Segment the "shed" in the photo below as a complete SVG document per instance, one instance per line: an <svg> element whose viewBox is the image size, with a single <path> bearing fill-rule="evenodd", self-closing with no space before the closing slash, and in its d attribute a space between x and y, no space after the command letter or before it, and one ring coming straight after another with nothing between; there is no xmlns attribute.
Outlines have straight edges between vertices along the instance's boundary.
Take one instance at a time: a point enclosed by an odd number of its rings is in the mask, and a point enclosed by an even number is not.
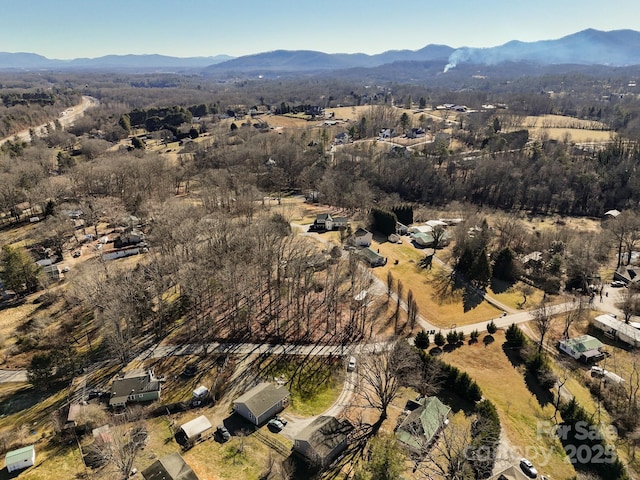
<svg viewBox="0 0 640 480"><path fill-rule="evenodd" d="M203 415L202 415L182 425L176 434L176 440L183 445L190 443L194 443L201 439L205 438L212 433L212 425L208 419Z"/></svg>
<svg viewBox="0 0 640 480"><path fill-rule="evenodd" d="M19 449L8 452L5 457L5 461L8 472L11 472L29 467L35 465L35 458L36 454L34 445L30 445Z"/></svg>
<svg viewBox="0 0 640 480"><path fill-rule="evenodd" d="M249 390L239 397L233 403L233 410L255 425L261 425L270 418L284 409L289 403L290 392L283 386L276 386L267 382L262 382Z"/></svg>

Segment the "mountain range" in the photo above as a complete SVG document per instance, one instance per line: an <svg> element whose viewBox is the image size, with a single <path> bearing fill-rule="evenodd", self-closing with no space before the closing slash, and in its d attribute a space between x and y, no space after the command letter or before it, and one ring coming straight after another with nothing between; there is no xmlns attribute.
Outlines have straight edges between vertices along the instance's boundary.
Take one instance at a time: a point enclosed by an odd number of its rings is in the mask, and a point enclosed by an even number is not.
<svg viewBox="0 0 640 480"><path fill-rule="evenodd" d="M0 70L80 70L143 71L164 71L197 70L206 75L239 75L324 72L353 69L370 69L392 64L408 66L411 62L427 62L438 65L445 72L462 64L479 65L497 65L509 62L522 62L535 65L602 65L616 67L640 65L640 32L632 30L603 31L588 29L558 39L530 42L512 41L499 46L487 48L464 47L456 49L449 46L430 44L419 50L392 50L373 55L360 53L350 54L329 54L317 51L301 50L279 50L243 56L235 58L227 55L182 58L159 55L111 55L95 58L81 58L70 60L51 59L32 53L12 53L0 52Z"/></svg>

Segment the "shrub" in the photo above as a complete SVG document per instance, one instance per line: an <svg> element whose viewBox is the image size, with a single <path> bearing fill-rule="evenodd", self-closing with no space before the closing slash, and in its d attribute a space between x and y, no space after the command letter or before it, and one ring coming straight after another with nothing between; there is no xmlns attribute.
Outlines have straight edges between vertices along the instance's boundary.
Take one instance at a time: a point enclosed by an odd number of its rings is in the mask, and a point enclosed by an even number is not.
<svg viewBox="0 0 640 480"><path fill-rule="evenodd" d="M487 325L487 331L490 335L494 335L497 331L497 327L494 321L492 319Z"/></svg>

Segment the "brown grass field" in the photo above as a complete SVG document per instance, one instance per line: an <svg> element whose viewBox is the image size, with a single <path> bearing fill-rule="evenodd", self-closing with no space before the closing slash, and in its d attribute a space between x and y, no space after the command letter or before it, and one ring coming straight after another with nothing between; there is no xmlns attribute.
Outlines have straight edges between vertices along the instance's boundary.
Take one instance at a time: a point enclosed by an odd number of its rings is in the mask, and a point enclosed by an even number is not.
<svg viewBox="0 0 640 480"><path fill-rule="evenodd" d="M571 478L575 473L573 468L566 460L566 456L559 442L553 440L546 435L538 436L538 422L547 422L553 415L553 408L551 404L542 405L525 384L522 367L513 365L503 350L504 334L501 330L495 336L495 341L485 346L482 341L472 345L465 345L442 356L443 360L457 366L468 373L480 385L484 396L495 404L499 414L502 427L513 446L513 454L516 459L524 455L535 464L540 474L551 474L551 478ZM544 461L548 454L548 464ZM504 389L508 385L508 394Z"/></svg>

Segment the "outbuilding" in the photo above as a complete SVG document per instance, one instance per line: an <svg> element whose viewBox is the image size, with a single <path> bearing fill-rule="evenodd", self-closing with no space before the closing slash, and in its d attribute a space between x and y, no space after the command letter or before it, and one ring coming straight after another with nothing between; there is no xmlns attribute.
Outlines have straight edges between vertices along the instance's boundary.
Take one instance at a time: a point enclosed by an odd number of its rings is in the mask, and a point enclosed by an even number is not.
<svg viewBox="0 0 640 480"><path fill-rule="evenodd" d="M192 445L201 440L203 440L210 436L213 431L211 422L203 415L202 415L182 425L176 434L176 441L182 445Z"/></svg>
<svg viewBox="0 0 640 480"><path fill-rule="evenodd" d="M8 452L5 457L5 461L8 472L11 472L23 469L35 465L35 458L36 454L34 445L30 445L19 449Z"/></svg>

